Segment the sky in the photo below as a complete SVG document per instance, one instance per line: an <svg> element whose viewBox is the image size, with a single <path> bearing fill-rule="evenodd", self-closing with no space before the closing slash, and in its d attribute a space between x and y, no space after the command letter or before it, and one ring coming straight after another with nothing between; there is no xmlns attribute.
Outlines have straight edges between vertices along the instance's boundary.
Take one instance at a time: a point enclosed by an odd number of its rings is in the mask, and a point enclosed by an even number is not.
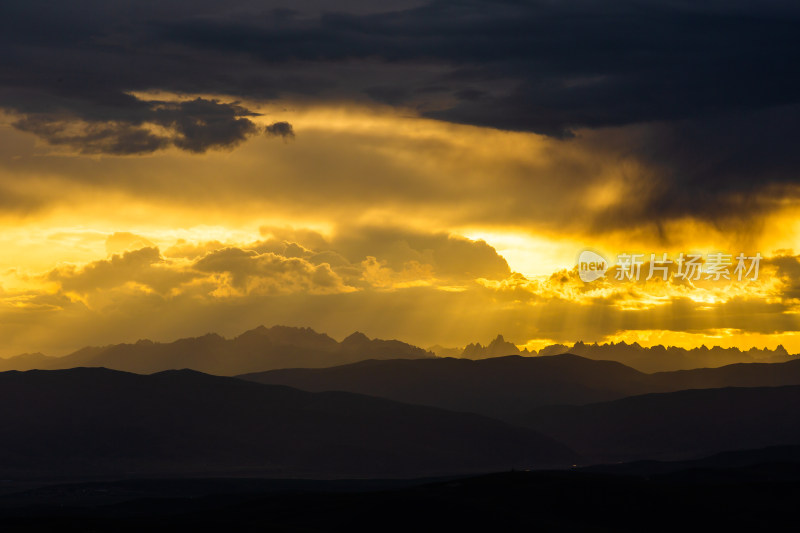
<svg viewBox="0 0 800 533"><path fill-rule="evenodd" d="M800 7L789 1L578 0L502 1L143 0L122 2L9 0L0 11L0 357L38 351L57 356L87 345L180 338L214 332L231 336L261 324L309 326L340 339L354 331L426 346L486 342L499 333L521 346L537 349L549 343L631 341L646 345L776 347L800 353L800 156L796 130L800 117ZM577 259L585 249L600 254L610 269L598 280L583 282ZM697 256L698 276L686 275L680 256ZM664 253L670 261L665 276L647 276ZM641 258L639 280L625 266L626 256ZM759 271L737 272L738 258Z"/></svg>

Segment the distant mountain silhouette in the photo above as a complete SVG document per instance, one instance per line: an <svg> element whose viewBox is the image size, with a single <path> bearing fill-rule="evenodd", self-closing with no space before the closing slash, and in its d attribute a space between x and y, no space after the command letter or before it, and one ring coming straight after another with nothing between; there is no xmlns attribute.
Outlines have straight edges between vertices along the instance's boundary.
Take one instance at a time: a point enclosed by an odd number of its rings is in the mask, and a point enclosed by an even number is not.
<svg viewBox="0 0 800 533"><path fill-rule="evenodd" d="M590 344L578 342L571 346L555 345L546 347L539 351L538 355L554 355L560 353L571 353L592 359L617 361L641 371L650 373L711 367L719 367L739 363L752 363L756 362L773 363L798 360L797 355L790 355L781 344L774 350L753 348L743 351L737 348L723 348L716 346L709 349L705 346L689 349L677 347L665 347L661 345L650 347L643 347L637 343L628 344L624 342L604 344Z"/></svg>
<svg viewBox="0 0 800 533"><path fill-rule="evenodd" d="M36 353L28 353L22 354L9 358L0 358L0 371L11 370L24 370L36 368L46 368L59 358L57 357L48 356L38 352Z"/></svg>
<svg viewBox="0 0 800 533"><path fill-rule="evenodd" d="M449 358L445 359L369 361L324 369L286 369L239 376L246 379L263 383L287 385L309 391L341 390L383 397L405 402L479 413L511 420L538 405L569 403L586 403L618 398L646 391L646 375L616 362L596 361L567 354L547 357L530 357L512 356L474 360Z"/></svg>
<svg viewBox="0 0 800 533"><path fill-rule="evenodd" d="M339 343L332 338L308 328L277 326L269 328L261 326L229 340L213 333L201 337L181 339L170 343L159 343L143 340L136 343L84 348L64 357L49 357L39 354L19 356L0 360L0 370L63 369L84 366L102 367L140 373L151 373L171 369L187 368L219 375L229 375L290 367L323 367L344 364L370 358L384 359L395 358L431 358L433 354L417 347L395 340L370 339L361 333L355 333Z"/></svg>
<svg viewBox="0 0 800 533"><path fill-rule="evenodd" d="M654 392L670 392L693 388L704 388L800 385L800 360L770 364L762 363L738 364L719 368L646 374L612 361L598 361L569 354L553 356L526 357L514 356L476 360L457 359L368 361L324 369L286 369L241 376L245 379L266 383L286 385L310 391L340 390L383 397L405 402L475 412L509 420L537 406L563 404L585 404Z"/></svg>
<svg viewBox="0 0 800 533"><path fill-rule="evenodd" d="M493 357L497 357L511 355L529 355L528 350L520 351L514 343L506 341L502 335L498 335L490 344L484 347L479 343L468 344L463 351L460 357L471 359L477 359Z"/></svg>
<svg viewBox="0 0 800 533"><path fill-rule="evenodd" d="M800 361L799 355L790 355L781 345L774 350L747 350L699 347L691 350L659 346L645 348L635 343L588 344L579 342L572 345L551 345L539 351L520 350L500 334L486 346L476 343L467 345L464 349L433 346L427 350L396 340L370 339L360 332L355 332L340 343L328 336L308 328L277 326L269 328L260 326L230 340L215 334L163 343L141 340L132 344L119 344L100 347L87 347L63 357L53 357L38 353L0 359L0 370L63 369L81 366L98 366L140 373L151 373L169 369L188 368L219 375L232 375L284 368L320 368L347 364L369 359L427 359L437 357L454 357L477 360L511 355L534 356L548 356L568 353L599 361L616 361L642 372L661 372L708 367L713 368L739 363Z"/></svg>
<svg viewBox="0 0 800 533"><path fill-rule="evenodd" d="M447 347L436 344L437 345L430 346L427 350L433 353L438 357L461 357L464 349L455 347Z"/></svg>
<svg viewBox="0 0 800 533"><path fill-rule="evenodd" d="M461 349L444 347L437 345L431 347L430 351L441 357L457 357L469 359L479 359L511 355L519 355L548 356L569 353L597 360L617 361L643 372L663 372L701 368L711 368L740 363L777 363L800 359L797 355L790 355L782 345L777 346L775 350L753 348L745 350L715 346L709 349L705 346L689 349L662 346L644 347L635 342L630 344L624 342L601 344L592 344L577 342L571 345L555 344L547 346L538 351L519 350L514 343L506 341L502 335L498 335L492 342L485 346L479 343L472 343Z"/></svg>
<svg viewBox="0 0 800 533"><path fill-rule="evenodd" d="M286 387L262 385L233 378L212 376L188 370L164 372L146 376L98 368L79 368L68 370L0 373L0 425L4 432L0 444L0 480L34 476L153 475L259 473L266 476L349 477L404 477L499 470L575 462L575 455L565 447L534 431L472 414L457 413L346 393L309 393Z"/></svg>
<svg viewBox="0 0 800 533"><path fill-rule="evenodd" d="M701 389L636 396L614 401L580 406L548 406L535 409L525 417L529 426L560 440L593 461L628 461L640 459L656 459L673 460L695 458L723 451L786 445L800 445L800 386L778 387Z"/></svg>

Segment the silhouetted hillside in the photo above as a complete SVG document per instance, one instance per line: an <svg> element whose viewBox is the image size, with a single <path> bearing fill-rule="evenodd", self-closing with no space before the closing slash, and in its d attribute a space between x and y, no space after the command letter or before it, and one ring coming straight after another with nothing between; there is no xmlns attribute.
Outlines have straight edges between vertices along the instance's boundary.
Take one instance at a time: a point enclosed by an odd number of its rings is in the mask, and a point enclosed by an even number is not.
<svg viewBox="0 0 800 533"><path fill-rule="evenodd" d="M526 418L528 425L565 443L593 461L628 461L640 459L681 459L698 457L722 451L784 445L800 445L800 386L779 387L702 389L630 397L615 401L579 406L550 406L534 409Z"/></svg>
<svg viewBox="0 0 800 533"><path fill-rule="evenodd" d="M269 328L261 326L232 339L226 339L213 333L202 337L181 339L170 343L157 343L145 340L132 344L121 344L102 347L88 347L63 357L29 356L0 359L0 370L63 369L81 366L93 366L140 373L151 373L171 369L187 368L218 375L228 375L291 367L324 367L344 364L370 358L384 359L397 358L428 358L434 355L422 349L399 341L371 339L360 333L355 333L340 343L328 336L307 328L276 326Z"/></svg>
<svg viewBox="0 0 800 533"><path fill-rule="evenodd" d="M568 354L553 356L524 357L514 356L476 360L457 359L368 361L324 369L286 369L240 376L257 382L286 385L309 391L339 390L372 395L406 402L474 412L511 420L537 406L564 404L584 404L655 392L670 392L694 388L705 388L800 385L800 361L768 364L764 363L738 364L720 368L645 374L616 362L594 360Z"/></svg>
<svg viewBox="0 0 800 533"><path fill-rule="evenodd" d="M450 412L346 393L309 393L286 387L265 385L190 371L169 371L147 376L95 368L80 368L69 370L0 373L0 425L4 432L0 444L0 479L36 476L138 475L259 472L266 476L361 477L407 477L441 473L472 472L574 462L574 455L561 445L532 431L476 415Z"/></svg>
<svg viewBox="0 0 800 533"><path fill-rule="evenodd" d="M0 525L4 532L31 531L106 531L123 532L160 531L223 532L236 531L380 532L438 531L582 531L618 532L733 531L796 531L796 503L800 495L800 471L795 464L717 471L712 478L697 470L645 477L575 471L547 472L504 472L475 477L419 482L413 486L386 483L342 481L254 480L145 480L65 485L19 494L5 500L17 507L5 509L0 498ZM115 502L97 505L98 496Z"/></svg>
<svg viewBox="0 0 800 533"><path fill-rule="evenodd" d="M578 469L584 472L610 473L626 475L649 476L691 471L699 474L695 477L706 477L710 478L715 476L719 479L729 475L733 469L737 469L737 474L741 474L743 469L749 469L753 475L762 474L773 479L790 478L800 483L800 445L792 446L775 446L758 449L750 449L722 452L697 459L678 461L662 461L646 460L623 463L593 465ZM792 468L785 467L792 464Z"/></svg>
<svg viewBox="0 0 800 533"><path fill-rule="evenodd" d="M800 385L800 359L779 363L739 363L716 368L706 368L668 372L662 372L651 374L648 379L653 392L664 391L673 391L696 388L749 387Z"/></svg>
<svg viewBox="0 0 800 533"><path fill-rule="evenodd" d="M324 369L287 369L240 376L245 379L265 383L287 385L309 391L341 390L383 397L410 403L430 405L456 410L467 411L505 418L513 418L538 405L569 403L586 403L638 394L646 390L646 375L615 362L597 361L566 354L552 357L531 357L511 356L477 360L457 359L404 360L382 361L373 360Z"/></svg>

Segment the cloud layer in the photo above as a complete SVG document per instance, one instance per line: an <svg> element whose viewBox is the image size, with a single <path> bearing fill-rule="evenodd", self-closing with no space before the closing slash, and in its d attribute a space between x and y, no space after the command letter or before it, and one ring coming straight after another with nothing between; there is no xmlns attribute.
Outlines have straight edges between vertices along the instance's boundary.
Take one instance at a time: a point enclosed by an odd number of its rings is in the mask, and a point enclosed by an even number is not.
<svg viewBox="0 0 800 533"><path fill-rule="evenodd" d="M245 0L230 2L138 2L124 7L98 1L84 2L79 10L37 0L9 4L0 27L7 52L1 59L0 100L16 126L57 145L66 145L84 153L143 154L173 146L195 153L234 147L259 130L252 120L257 111L235 102L378 102L444 121L543 134L566 140L585 129L622 128L614 144L605 146L612 154L631 154L652 168L652 187L641 211L666 220L690 216L708 219L729 218L731 211L760 212L773 208L778 194L795 196L797 156L791 142L800 107L800 76L794 67L800 59L800 43L795 32L800 12L792 2L618 0L601 4L581 0L518 2L471 1L393 2L377 8L369 3L274 2L267 6ZM136 96L143 91L223 95L226 100L197 98L174 102ZM266 127L267 134L292 137L293 128L282 120Z"/></svg>
<svg viewBox="0 0 800 533"><path fill-rule="evenodd" d="M262 239L248 243L198 242L179 241L169 247L137 247L152 240L145 236L109 234L106 245L117 253L81 264L63 264L43 273L17 273L18 287L0 292L0 314L7 355L32 349L58 353L89 344L102 344L148 337L160 340L215 331L228 335L261 323L307 325L343 338L357 326L371 335L397 337L426 346L436 343L453 345L493 337L500 332L519 343L620 340L641 340L658 332L657 341L667 344L684 336L741 337L773 346L782 341L791 350L800 349L795 336L800 329L796 275L800 268L800 255L777 255L763 259L758 280L680 280L672 269L667 280L618 281L613 268L606 278L589 284L580 281L575 268L561 270L546 277L527 277L510 269L502 257L484 242L440 233L426 233L386 227L343 227L329 237L309 229L263 227Z"/></svg>

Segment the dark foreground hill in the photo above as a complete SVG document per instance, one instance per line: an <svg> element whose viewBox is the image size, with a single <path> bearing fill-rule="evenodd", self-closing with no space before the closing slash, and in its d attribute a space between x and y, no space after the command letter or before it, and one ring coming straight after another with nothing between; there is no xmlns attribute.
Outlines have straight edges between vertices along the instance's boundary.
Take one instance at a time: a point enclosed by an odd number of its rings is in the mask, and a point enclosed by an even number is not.
<svg viewBox="0 0 800 533"><path fill-rule="evenodd" d="M733 531L796 531L796 503L800 495L800 469L797 464L763 464L758 466L710 471L686 471L646 477L571 471L553 472L509 472L400 486L396 483L315 482L244 480L129 481L60 486L0 498L0 527L5 531L170 531L340 531L344 532L473 531L591 531L616 532ZM117 502L98 505L98 497Z"/></svg>
<svg viewBox="0 0 800 533"><path fill-rule="evenodd" d="M358 331L340 342L328 336L310 329L279 326L268 328L261 326L229 340L215 334L194 338L181 339L170 343L157 343L145 340L132 344L119 344L102 347L88 347L62 357L50 357L39 354L27 354L0 360L0 370L63 369L85 366L90 367L102 367L137 373L151 373L172 369L188 368L217 375L228 375L291 367L324 367L344 364L371 358L428 358L434 355L422 349L396 340L370 339Z"/></svg>
<svg viewBox="0 0 800 533"><path fill-rule="evenodd" d="M594 462L631 461L641 459L663 459L674 460L698 457L724 451L787 445L800 445L800 386L778 387L702 389L630 397L614 401L578 406L548 406L535 409L526 417L528 425L565 443Z"/></svg>
<svg viewBox="0 0 800 533"><path fill-rule="evenodd" d="M576 458L567 448L536 432L472 414L457 413L346 393L309 393L286 387L263 385L232 378L212 376L192 371L170 371L147 376L95 368L79 368L70 370L0 373L0 479L41 476L180 475L260 474L265 476L346 477L409 477L574 463Z"/></svg>
<svg viewBox="0 0 800 533"><path fill-rule="evenodd" d="M262 383L287 385L309 391L340 390L383 397L405 402L480 413L511 420L533 408L545 405L592 403L654 392L668 392L698 388L778 386L800 384L800 362L737 364L719 368L645 374L616 362L593 360L569 354L551 356L529 357L513 356L475 360L456 359L367 361L324 369L285 369L241 376L246 379Z"/></svg>
<svg viewBox="0 0 800 533"><path fill-rule="evenodd" d="M738 479L744 479L740 474L747 470L753 477L776 479L789 479L800 481L800 445L789 445L721 452L708 456L682 461L664 461L646 460L621 463L598 464L580 468L582 472L607 473L625 475L648 476L669 474L692 473L696 479L702 477L709 479L716 477L721 480L730 472L736 471ZM778 468L784 464L787 468Z"/></svg>

